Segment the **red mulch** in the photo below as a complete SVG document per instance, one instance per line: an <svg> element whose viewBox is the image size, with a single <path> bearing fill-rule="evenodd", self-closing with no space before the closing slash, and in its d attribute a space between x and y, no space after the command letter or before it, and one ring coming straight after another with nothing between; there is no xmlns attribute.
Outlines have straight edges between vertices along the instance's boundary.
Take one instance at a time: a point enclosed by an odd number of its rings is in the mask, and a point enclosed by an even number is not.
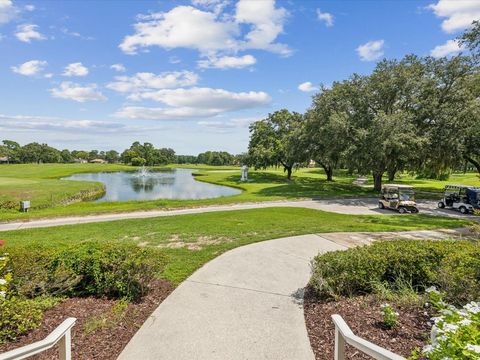
<svg viewBox="0 0 480 360"><path fill-rule="evenodd" d="M117 302L113 300L101 299L91 297L85 298L69 298L44 313L41 326L37 329L24 336L19 337L16 342L0 345L0 353L43 339L67 317L74 317L78 319L72 331L72 358L78 360L84 359L89 360L93 359L112 360L117 358L123 349L139 328L155 309L173 290L173 285L163 279L153 282L150 293L139 302L130 304L125 314L118 322L113 322L111 326L98 328L97 330L87 334L84 329L86 322L106 314L110 314L113 307ZM30 358L31 359L59 359L55 348Z"/></svg>
<svg viewBox="0 0 480 360"><path fill-rule="evenodd" d="M425 309L413 305L405 306L388 303L400 314L397 326L391 330L384 327L380 310L380 305L384 303L372 297L364 296L341 299L337 301L324 301L316 299L311 289L307 289L304 301L304 314L311 345L317 360L330 360L334 358L334 345L335 339L334 326L330 315L337 314L341 315L348 325L356 335L366 339L373 343L405 357L409 356L414 348L422 348L428 338L430 329L427 324L432 314L425 314ZM370 359L372 358L347 345L346 355L347 359Z"/></svg>

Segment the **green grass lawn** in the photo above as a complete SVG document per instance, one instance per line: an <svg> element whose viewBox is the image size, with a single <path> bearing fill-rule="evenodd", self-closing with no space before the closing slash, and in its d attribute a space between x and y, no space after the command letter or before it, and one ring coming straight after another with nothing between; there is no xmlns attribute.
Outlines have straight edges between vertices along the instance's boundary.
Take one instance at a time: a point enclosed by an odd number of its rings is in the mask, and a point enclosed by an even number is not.
<svg viewBox="0 0 480 360"><path fill-rule="evenodd" d="M281 169L271 169L264 171L250 171L250 182L240 183L240 171L238 167L219 167L200 165L169 165L168 167L194 168L200 171L196 175L197 180L239 188L243 191L239 195L203 200L171 200L163 199L148 201L105 202L97 203L89 201L76 202L72 201L102 192L102 185L94 182L58 180L75 173L109 171L134 170L135 168L123 165L89 164L23 164L21 165L0 165L0 201L10 200L16 203L23 199L31 200L33 208L29 213L21 213L16 209L0 209L0 221L25 220L36 218L123 212L142 210L169 209L184 207L194 207L218 204L225 204L307 198L322 198L376 196L372 189L359 187L351 183L357 176L349 176L343 171L338 171L334 182L327 182L323 171L318 168L296 170L290 182ZM449 181L419 180L409 175L402 175L396 182L414 185L418 190L431 191L439 191L448 183L470 184L480 186L479 178L473 173L453 174Z"/></svg>
<svg viewBox="0 0 480 360"><path fill-rule="evenodd" d="M120 221L12 231L2 233L0 237L6 241L6 250L14 256L15 248L26 247L62 248L74 246L80 242L89 241L130 243L152 247L167 255L168 264L162 276L175 283L181 282L200 266L222 253L238 246L269 239L311 233L349 231L386 231L461 227L468 223L462 220L418 215L399 216L395 215L352 216L300 208L270 208L260 209L220 212L146 219L124 220Z"/></svg>

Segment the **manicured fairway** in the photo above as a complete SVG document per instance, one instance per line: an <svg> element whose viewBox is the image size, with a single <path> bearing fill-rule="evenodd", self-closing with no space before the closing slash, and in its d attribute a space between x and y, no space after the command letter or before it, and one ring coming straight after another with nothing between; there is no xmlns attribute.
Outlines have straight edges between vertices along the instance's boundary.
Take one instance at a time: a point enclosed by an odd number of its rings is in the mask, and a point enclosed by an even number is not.
<svg viewBox="0 0 480 360"><path fill-rule="evenodd" d="M338 214L300 208L270 208L262 209L208 213L165 218L157 218L77 225L5 232L1 235L7 244L6 249L14 256L16 248L23 247L36 248L40 247L51 248L59 248L71 246L83 241L116 242L126 242L155 248L168 256L168 265L162 276L176 283L181 282L200 266L225 251L243 245L263 240L310 233L349 231L387 231L462 227L467 221L419 215L400 216L394 215L370 216L355 216Z"/></svg>

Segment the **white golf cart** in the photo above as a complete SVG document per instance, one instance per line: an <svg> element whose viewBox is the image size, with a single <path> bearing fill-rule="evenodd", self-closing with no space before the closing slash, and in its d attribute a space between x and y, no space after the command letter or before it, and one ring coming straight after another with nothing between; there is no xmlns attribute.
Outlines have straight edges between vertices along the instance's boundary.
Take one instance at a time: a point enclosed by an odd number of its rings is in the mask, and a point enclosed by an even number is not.
<svg viewBox="0 0 480 360"><path fill-rule="evenodd" d="M444 209L442 208L447 208L457 210L464 214L472 213L474 209L480 209L480 188L471 186L459 185L448 185L445 187L444 198L438 202L438 207Z"/></svg>
<svg viewBox="0 0 480 360"><path fill-rule="evenodd" d="M380 197L378 205L380 209L392 209L397 211L402 214L409 212L414 213L418 213L419 211L416 204L414 190L412 186L393 184L387 184L382 187L381 199Z"/></svg>

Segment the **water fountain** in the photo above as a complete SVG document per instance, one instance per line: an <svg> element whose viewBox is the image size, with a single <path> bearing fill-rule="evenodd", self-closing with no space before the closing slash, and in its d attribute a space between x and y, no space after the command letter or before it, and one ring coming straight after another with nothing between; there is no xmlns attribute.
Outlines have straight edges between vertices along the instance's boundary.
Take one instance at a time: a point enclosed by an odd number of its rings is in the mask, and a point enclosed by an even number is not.
<svg viewBox="0 0 480 360"><path fill-rule="evenodd" d="M143 166L139 169L138 173L138 177L148 177L150 174L149 170L144 166Z"/></svg>

